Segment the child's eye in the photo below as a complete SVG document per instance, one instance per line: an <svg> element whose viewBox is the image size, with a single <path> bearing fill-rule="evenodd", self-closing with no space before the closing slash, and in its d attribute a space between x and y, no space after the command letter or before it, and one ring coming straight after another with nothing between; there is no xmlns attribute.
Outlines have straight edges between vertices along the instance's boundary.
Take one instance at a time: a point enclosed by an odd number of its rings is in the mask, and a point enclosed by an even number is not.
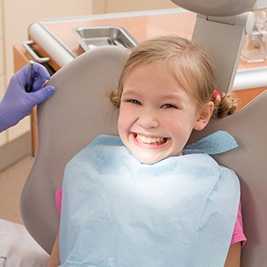
<svg viewBox="0 0 267 267"><path fill-rule="evenodd" d="M128 99L127 102L130 103L137 105L141 105L141 102L135 99Z"/></svg>
<svg viewBox="0 0 267 267"><path fill-rule="evenodd" d="M177 106L176 106L172 104L164 104L162 107L162 108L167 109L172 108L177 109Z"/></svg>

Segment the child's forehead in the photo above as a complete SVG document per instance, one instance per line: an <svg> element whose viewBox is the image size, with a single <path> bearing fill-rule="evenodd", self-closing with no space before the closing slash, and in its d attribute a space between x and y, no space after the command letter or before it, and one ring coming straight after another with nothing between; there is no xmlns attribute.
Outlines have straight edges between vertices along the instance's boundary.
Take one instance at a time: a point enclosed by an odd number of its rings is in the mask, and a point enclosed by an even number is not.
<svg viewBox="0 0 267 267"><path fill-rule="evenodd" d="M134 73L140 73L142 69L148 68L152 68L159 73L164 73L170 76L175 79L177 83L181 86L189 93L196 89L196 88L193 89L198 82L199 76L194 75L194 71L190 65L187 66L183 64L180 64L179 60L162 58L160 59L145 59L142 61L135 62L134 64L128 66L123 75L122 79L123 85L127 79ZM150 73L146 74L150 76Z"/></svg>
<svg viewBox="0 0 267 267"><path fill-rule="evenodd" d="M166 80L167 82L169 77L170 79L176 82L180 88L181 86L184 90L188 91L192 91L190 89L192 86L192 80L196 80L196 76L195 78L192 72L191 74L190 71L186 71L183 67L171 62L162 60L152 61L146 62L139 62L139 64L137 64L128 69L128 71L124 73L123 82L124 83L130 79L137 74L142 77L143 76L143 72L146 72L147 77L154 77L154 79L160 78L163 76L167 76Z"/></svg>
<svg viewBox="0 0 267 267"><path fill-rule="evenodd" d="M136 68L125 80L123 86L123 94L136 94L136 95L148 92L150 93L151 97L158 95L160 95L167 98L172 96L176 97L188 95L189 97L191 96L190 91L185 88L179 81L174 73L168 69L164 68L150 68L150 65L146 65L141 68Z"/></svg>
<svg viewBox="0 0 267 267"><path fill-rule="evenodd" d="M154 60L147 60L143 62L142 61L138 62L135 63L128 67L128 70L125 76L125 79L128 75L129 76L134 72L138 71L140 69L148 68L152 68L157 71L162 72L166 72L176 76L177 78L181 77L179 76L184 73L184 68L174 61L169 60L165 59L156 59ZM188 66L188 72L190 72L190 68Z"/></svg>

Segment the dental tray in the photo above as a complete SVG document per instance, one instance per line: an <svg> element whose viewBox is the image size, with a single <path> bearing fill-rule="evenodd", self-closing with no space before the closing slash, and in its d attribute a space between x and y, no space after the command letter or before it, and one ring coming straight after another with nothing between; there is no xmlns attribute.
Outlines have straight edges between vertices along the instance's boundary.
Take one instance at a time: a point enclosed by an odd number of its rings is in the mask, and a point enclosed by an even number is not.
<svg viewBox="0 0 267 267"><path fill-rule="evenodd" d="M137 42L133 36L126 30L120 27L112 26L91 26L89 27L80 27L73 29L73 32L76 36L82 48L86 51L94 48L100 46L111 45L120 46L124 47L129 48L136 46Z"/></svg>

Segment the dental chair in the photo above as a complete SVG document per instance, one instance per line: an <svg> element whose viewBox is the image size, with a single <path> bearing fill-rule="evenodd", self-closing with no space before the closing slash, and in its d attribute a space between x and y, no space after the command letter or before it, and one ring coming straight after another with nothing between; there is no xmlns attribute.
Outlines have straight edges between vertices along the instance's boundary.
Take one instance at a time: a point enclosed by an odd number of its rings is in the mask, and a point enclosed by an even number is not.
<svg viewBox="0 0 267 267"><path fill-rule="evenodd" d="M55 93L50 99L38 106L38 147L35 159L21 196L21 213L23 221L27 229L32 236L49 255L51 251L59 225L59 216L55 202L55 192L61 186L65 164L78 152L98 135L102 133L117 134L117 114L107 96L108 92L117 87L119 75L130 51L121 47L107 47L95 48L81 55L57 72L48 83L57 88ZM232 151L214 157L220 164L235 170L240 179L242 193L241 198L243 210L244 230L248 240L242 250L242 267L254 267L267 266L267 214L265 210L267 202L267 183L266 178L267 168L266 159L267 143L265 139L267 135L267 126L265 116L267 108L267 92L264 92L235 114L220 120L212 120L202 132L193 132L189 144L218 130L226 130L237 140L239 147ZM220 58L216 57L216 48L212 45L208 45L208 49L217 61L218 67L225 75L218 82L219 91L230 91L232 86L240 54L240 49L248 25L243 20L239 34L230 33L238 38L233 52L229 58L230 65L226 65L224 59L220 66ZM207 39L207 35L201 36L206 27L214 30L217 24L213 21L211 26L207 26L205 16L211 15L200 13L193 37L197 42L205 46L212 39ZM256 1L251 0L246 7L234 12L233 16L250 9ZM210 14L214 17L224 18L225 14ZM187 4L195 5L194 1L186 0ZM173 1L183 7L181 1ZM224 72L226 66L230 66L228 70ZM190 10L190 6L184 7Z"/></svg>

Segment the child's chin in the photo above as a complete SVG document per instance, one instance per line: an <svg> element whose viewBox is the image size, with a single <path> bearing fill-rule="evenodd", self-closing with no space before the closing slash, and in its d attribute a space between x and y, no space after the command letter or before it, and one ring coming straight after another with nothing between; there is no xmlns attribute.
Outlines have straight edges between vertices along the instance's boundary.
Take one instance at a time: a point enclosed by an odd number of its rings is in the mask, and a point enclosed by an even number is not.
<svg viewBox="0 0 267 267"><path fill-rule="evenodd" d="M156 163L163 159L164 158L158 157L160 156L144 155L135 155L135 156L141 163L151 165Z"/></svg>

